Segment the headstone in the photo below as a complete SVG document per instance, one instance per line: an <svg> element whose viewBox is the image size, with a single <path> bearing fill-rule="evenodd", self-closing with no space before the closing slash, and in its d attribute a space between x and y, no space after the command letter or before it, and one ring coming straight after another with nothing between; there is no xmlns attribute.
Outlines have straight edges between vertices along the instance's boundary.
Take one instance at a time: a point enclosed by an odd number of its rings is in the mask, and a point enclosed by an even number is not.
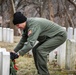
<svg viewBox="0 0 76 75"><path fill-rule="evenodd" d="M66 43L65 41L62 45L57 48L58 53L57 56L57 60L58 64L62 70L63 69L65 68L66 60Z"/></svg>
<svg viewBox="0 0 76 75"><path fill-rule="evenodd" d="M67 45L66 58L66 69L71 70L75 70L76 68L76 41L74 40L67 40Z"/></svg>
<svg viewBox="0 0 76 75"><path fill-rule="evenodd" d="M64 27L62 28L66 30L66 27Z"/></svg>
<svg viewBox="0 0 76 75"><path fill-rule="evenodd" d="M57 52L57 47L56 49L49 53L49 62L52 63L52 62L55 58L56 53L54 52Z"/></svg>
<svg viewBox="0 0 76 75"><path fill-rule="evenodd" d="M53 51L49 53L49 60L50 64L55 58L55 54L56 56L55 52L57 52L57 60L59 60L58 64L60 64L60 54L61 56L60 51L63 51L59 49L62 47L60 46L61 47L57 48ZM61 27L65 30L67 29L65 27Z"/></svg>
<svg viewBox="0 0 76 75"><path fill-rule="evenodd" d="M2 75L2 52L0 50L0 75Z"/></svg>
<svg viewBox="0 0 76 75"><path fill-rule="evenodd" d="M74 39L76 42L76 27L74 30Z"/></svg>
<svg viewBox="0 0 76 75"><path fill-rule="evenodd" d="M0 48L0 52L5 52L6 50L6 48Z"/></svg>
<svg viewBox="0 0 76 75"><path fill-rule="evenodd" d="M10 43L13 43L14 41L14 30L12 29L10 29L10 35L9 40L10 38Z"/></svg>
<svg viewBox="0 0 76 75"><path fill-rule="evenodd" d="M7 32L6 41L9 42L10 42L10 28L7 28Z"/></svg>
<svg viewBox="0 0 76 75"><path fill-rule="evenodd" d="M3 52L2 55L2 75L9 75L10 71L10 53L8 52Z"/></svg>
<svg viewBox="0 0 76 75"><path fill-rule="evenodd" d="M33 55L32 50L32 48L29 52L29 55ZM39 42L37 40L34 46Z"/></svg>
<svg viewBox="0 0 76 75"><path fill-rule="evenodd" d="M68 27L67 34L67 39L73 39L73 28L72 27Z"/></svg>
<svg viewBox="0 0 76 75"><path fill-rule="evenodd" d="M19 36L20 35L22 35L22 33L20 29L18 29Z"/></svg>
<svg viewBox="0 0 76 75"><path fill-rule="evenodd" d="M2 41L2 27L0 27L0 41Z"/></svg>
<svg viewBox="0 0 76 75"><path fill-rule="evenodd" d="M6 28L3 28L3 35L2 33L3 37L2 35L3 38L3 42L6 42L7 31Z"/></svg>
<svg viewBox="0 0 76 75"><path fill-rule="evenodd" d="M32 48L29 52L29 55L33 56L31 55L33 55L32 50Z"/></svg>
<svg viewBox="0 0 76 75"><path fill-rule="evenodd" d="M6 50L5 48L0 48L0 75L2 75L2 57L3 59L2 53L7 51Z"/></svg>

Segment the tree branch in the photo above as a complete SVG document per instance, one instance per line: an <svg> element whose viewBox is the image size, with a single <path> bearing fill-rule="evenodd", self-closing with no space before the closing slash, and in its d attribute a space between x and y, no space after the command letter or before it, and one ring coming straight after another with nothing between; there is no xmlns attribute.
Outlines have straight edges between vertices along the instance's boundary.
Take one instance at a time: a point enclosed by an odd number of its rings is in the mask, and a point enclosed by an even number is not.
<svg viewBox="0 0 76 75"><path fill-rule="evenodd" d="M73 1L69 0L68 1L72 4L73 4L76 9L76 5Z"/></svg>
<svg viewBox="0 0 76 75"><path fill-rule="evenodd" d="M62 0L61 1L62 3L65 11L68 18L69 23L71 24L74 29L74 25L69 13L68 12L65 5L64 4Z"/></svg>

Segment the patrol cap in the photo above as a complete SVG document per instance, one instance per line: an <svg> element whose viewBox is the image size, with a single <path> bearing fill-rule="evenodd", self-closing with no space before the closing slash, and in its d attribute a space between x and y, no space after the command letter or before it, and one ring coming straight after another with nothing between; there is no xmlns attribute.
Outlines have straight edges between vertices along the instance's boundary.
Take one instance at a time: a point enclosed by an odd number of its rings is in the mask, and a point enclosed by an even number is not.
<svg viewBox="0 0 76 75"><path fill-rule="evenodd" d="M15 14L14 12L13 19L13 23L14 25L22 23L26 21L28 19L20 12L16 12Z"/></svg>

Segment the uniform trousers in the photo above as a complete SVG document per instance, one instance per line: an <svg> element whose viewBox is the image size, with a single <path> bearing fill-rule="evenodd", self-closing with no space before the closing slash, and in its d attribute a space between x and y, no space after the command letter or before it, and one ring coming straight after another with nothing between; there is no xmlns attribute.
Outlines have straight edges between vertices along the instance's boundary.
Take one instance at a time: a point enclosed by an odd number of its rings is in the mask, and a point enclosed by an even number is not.
<svg viewBox="0 0 76 75"><path fill-rule="evenodd" d="M47 63L47 57L51 51L52 51L59 46L64 43L67 37L66 32L61 32L56 35L50 38L50 37L46 39L43 43L39 42L33 49L34 50L32 50L35 63L35 65L39 75L50 75L48 70Z"/></svg>

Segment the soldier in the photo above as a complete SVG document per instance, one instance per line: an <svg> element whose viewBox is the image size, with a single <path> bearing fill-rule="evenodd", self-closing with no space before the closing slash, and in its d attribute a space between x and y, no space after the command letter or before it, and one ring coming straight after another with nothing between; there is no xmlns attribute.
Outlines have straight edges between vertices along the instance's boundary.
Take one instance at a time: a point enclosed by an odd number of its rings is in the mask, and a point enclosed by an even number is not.
<svg viewBox="0 0 76 75"><path fill-rule="evenodd" d="M35 65L37 69L39 75L50 75L48 71L47 64L47 55L56 48L62 44L66 41L66 36L67 38L66 32L61 26L49 20L42 18L36 18L38 17L34 18L27 18L20 12L16 12L13 17L13 24L19 28L23 30L22 38L21 39L17 46L15 47L14 52L19 53L17 54L22 56L30 50L32 49L34 59L35 63ZM38 39L39 43L35 46L34 45Z"/></svg>

